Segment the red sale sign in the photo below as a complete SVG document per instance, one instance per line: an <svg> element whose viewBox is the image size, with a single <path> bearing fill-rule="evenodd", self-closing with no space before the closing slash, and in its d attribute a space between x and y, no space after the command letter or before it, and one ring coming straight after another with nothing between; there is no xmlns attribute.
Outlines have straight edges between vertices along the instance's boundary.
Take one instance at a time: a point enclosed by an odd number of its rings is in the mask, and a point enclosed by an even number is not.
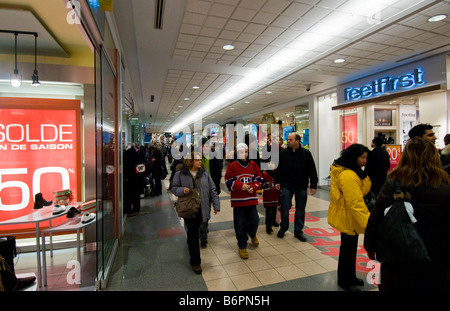
<svg viewBox="0 0 450 311"><path fill-rule="evenodd" d="M46 200L53 200L55 190L70 189L75 200L79 197L78 190L80 171L78 156L79 142L78 115L79 111L75 109L39 109L3 108L0 104L0 222L22 216L33 212L35 194L41 193ZM12 229L23 229L25 226L17 226ZM0 228L0 230L5 230L6 226ZM61 105L66 101L62 100Z"/></svg>
<svg viewBox="0 0 450 311"><path fill-rule="evenodd" d="M386 150L389 154L390 158L390 166L389 171L392 171L397 165L398 164L401 157L401 150L402 146L400 145L386 145Z"/></svg>
<svg viewBox="0 0 450 311"><path fill-rule="evenodd" d="M356 115L351 115L343 116L342 119L342 146L343 150L345 149L352 144L358 142L358 134L357 119L357 115L355 114Z"/></svg>

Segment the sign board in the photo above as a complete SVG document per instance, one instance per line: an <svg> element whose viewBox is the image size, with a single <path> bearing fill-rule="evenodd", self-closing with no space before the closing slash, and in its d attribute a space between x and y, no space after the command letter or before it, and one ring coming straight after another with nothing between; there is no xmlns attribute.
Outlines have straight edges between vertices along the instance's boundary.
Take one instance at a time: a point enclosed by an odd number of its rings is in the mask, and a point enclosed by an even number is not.
<svg viewBox="0 0 450 311"><path fill-rule="evenodd" d="M388 171L390 171L398 164L401 157L402 146L400 145L386 145L386 150L389 154L390 158L390 167Z"/></svg>
<svg viewBox="0 0 450 311"><path fill-rule="evenodd" d="M443 84L447 81L445 68L446 68L446 54L440 54L419 61L381 71L347 83L339 86L337 92L337 100L338 106L378 99L387 95L400 94L409 90L424 88L429 86Z"/></svg>
<svg viewBox="0 0 450 311"><path fill-rule="evenodd" d="M351 115L342 116L342 150L346 149L350 145L358 142L358 136L357 115L355 114Z"/></svg>
<svg viewBox="0 0 450 311"><path fill-rule="evenodd" d="M36 193L41 193L47 201L53 200L53 192L62 189L68 189L72 191L74 200L80 200L79 188L81 175L80 147L80 102L70 100L38 99L35 106L29 104L36 100L24 98L0 98L0 222L29 214L34 212L34 198ZM0 230L24 229L26 225L12 227L1 226ZM47 108L45 103L50 104Z"/></svg>

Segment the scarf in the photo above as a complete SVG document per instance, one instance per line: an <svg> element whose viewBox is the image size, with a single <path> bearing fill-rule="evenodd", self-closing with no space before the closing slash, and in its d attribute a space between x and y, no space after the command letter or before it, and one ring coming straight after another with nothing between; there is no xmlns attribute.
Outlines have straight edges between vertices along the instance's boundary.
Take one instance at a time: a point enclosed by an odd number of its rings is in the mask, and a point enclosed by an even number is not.
<svg viewBox="0 0 450 311"><path fill-rule="evenodd" d="M334 161L335 164L339 165L352 170L362 179L366 178L368 175L364 170L355 163L353 163L341 157Z"/></svg>

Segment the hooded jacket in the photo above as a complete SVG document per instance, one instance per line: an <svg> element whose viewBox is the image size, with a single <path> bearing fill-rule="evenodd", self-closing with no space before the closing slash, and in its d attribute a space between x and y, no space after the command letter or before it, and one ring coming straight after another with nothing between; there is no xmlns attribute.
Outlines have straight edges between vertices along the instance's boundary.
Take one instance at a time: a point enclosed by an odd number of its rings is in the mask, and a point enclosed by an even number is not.
<svg viewBox="0 0 450 311"><path fill-rule="evenodd" d="M363 234L367 225L368 220L370 213L364 201L364 196L371 190L371 182L369 177L361 171L348 168L338 164L336 162L331 165L330 175L331 177L330 202L328 216L328 223L339 232L349 234L347 235Z"/></svg>
<svg viewBox="0 0 450 311"><path fill-rule="evenodd" d="M200 184L198 189L201 201L201 206L202 218L204 222L210 219L211 215L211 203L213 206L214 210L220 211L220 201L215 189L215 185L211 177L207 171L203 168L199 168L199 169L196 175L195 183L197 183L197 179L201 178ZM172 184L170 189L173 194L179 197L184 196L184 188L186 187L192 189L195 187L193 177L186 166L182 165L178 171L178 168L173 178Z"/></svg>

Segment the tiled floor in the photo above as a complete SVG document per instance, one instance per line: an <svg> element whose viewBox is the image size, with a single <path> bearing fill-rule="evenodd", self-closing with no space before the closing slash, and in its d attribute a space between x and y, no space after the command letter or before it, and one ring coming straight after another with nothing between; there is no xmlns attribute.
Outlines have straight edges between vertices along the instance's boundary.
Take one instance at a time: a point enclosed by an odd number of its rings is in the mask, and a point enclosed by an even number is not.
<svg viewBox="0 0 450 311"><path fill-rule="evenodd" d="M47 285L40 288L36 285L33 289L40 291L95 291L96 263L96 253L93 251L87 252L81 251L81 276L79 282L75 273L77 258L76 248L67 248L65 249L58 249L53 251L53 257L49 256L51 252L47 251ZM19 253L15 260L15 269L16 275L32 273L37 277L36 256L35 252L20 253L20 246Z"/></svg>
<svg viewBox="0 0 450 311"><path fill-rule="evenodd" d="M304 231L309 241L301 242L293 236L293 222L284 238L280 239L276 235L278 228L274 228L274 233L268 235L265 230L263 205L259 204L260 225L257 235L261 245L255 247L249 243L249 259L244 260L239 257L236 239L233 226L229 192L222 186L221 201L221 210L217 215L213 214L209 223L208 246L201 249L202 266L203 270L202 275L197 275L190 269L185 233L183 227L183 220L177 217L168 195L165 191L161 197L143 199L140 215L127 220L125 236L119 244L119 249L107 290L186 290L231 291L254 290L288 290L341 291L336 282L337 259L339 247L339 233L329 227L326 220L329 192L320 189L315 196L308 196L306 225ZM358 257L358 275L364 279L370 270L366 268L367 258L362 249ZM373 290L377 287L367 284L361 290ZM294 208L290 212L293 218ZM164 188L168 187L165 181Z"/></svg>
<svg viewBox="0 0 450 311"><path fill-rule="evenodd" d="M277 227L272 234L266 234L264 220L264 208L259 205L260 219L260 225L257 236L260 242L259 246L255 247L249 243L249 259L245 260L239 257L232 221L232 210L230 206L228 193L221 192L221 209L220 216L213 216L210 222L209 245L201 250L203 273L203 277L209 290L236 290L257 289L263 286L272 286L286 281L311 282L315 280L319 283L323 281L323 277L330 277L335 280L335 272L337 268L337 257L329 255L328 249L323 250L315 245L317 241L317 236L332 235L326 239L332 242L340 239L335 231L330 229L326 221L326 212L328 208L328 201L314 196L308 196L307 213L307 219L305 233L308 238L308 242L300 242L291 232L287 232L284 238L276 237ZM226 224L229 228L214 231L215 226L222 227ZM327 290L338 290L337 286L325 288ZM291 221L293 221L294 207L291 211ZM290 223L290 230L293 231L293 223ZM325 190L321 195L328 195Z"/></svg>
<svg viewBox="0 0 450 311"><path fill-rule="evenodd" d="M308 196L306 223L304 231L308 242L301 242L293 236L293 222L284 238L277 238L277 227L272 234L266 234L264 222L264 209L262 204L258 205L260 224L257 235L261 245L255 247L249 243L249 259L244 260L239 257L232 219L233 219L229 193L222 185L221 202L221 210L217 215L213 214L209 224L208 246L201 249L203 274L198 275L193 272L189 264L189 258L183 222L176 214L167 191L168 180L163 182L163 196L142 198L140 215L126 219L125 232L120 240L106 291L144 291L148 290L165 291L241 291L246 290L301 291L341 291L336 282L337 257L339 252L340 234L327 224L327 217L329 191L319 190L315 196ZM83 258L82 262L83 268L82 284L68 284L67 277L70 270L66 263L76 257L76 248L55 250L54 258L48 258L48 286L40 290L95 290L95 252L82 253ZM16 273L25 273L32 272L36 265L34 253L25 253L20 255L16 268ZM362 245L358 253L357 266L357 273L363 280L371 269ZM362 290L376 290L375 286L366 283ZM294 207L291 211L291 221L293 221ZM360 246L364 237L360 236Z"/></svg>

